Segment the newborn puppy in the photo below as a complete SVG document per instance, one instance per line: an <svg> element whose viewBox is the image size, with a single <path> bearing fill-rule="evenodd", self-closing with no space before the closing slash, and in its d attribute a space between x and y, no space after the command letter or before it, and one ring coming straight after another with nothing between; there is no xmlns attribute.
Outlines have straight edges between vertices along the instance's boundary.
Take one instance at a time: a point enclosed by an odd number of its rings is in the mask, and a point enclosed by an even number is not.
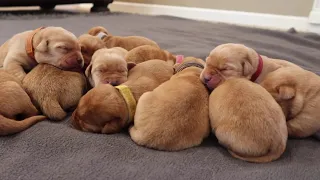
<svg viewBox="0 0 320 180"><path fill-rule="evenodd" d="M79 130L98 133L105 133L110 134L119 132L133 122L133 118L135 110L136 104L142 94L146 92L151 91L164 82L170 79L173 74L173 68L167 63L161 60L150 60L137 65L129 71L128 81L119 86L115 87L108 84L101 84L91 90L81 98L77 108L73 113L71 119L73 127Z"/></svg>
<svg viewBox="0 0 320 180"><path fill-rule="evenodd" d="M92 61L91 62L87 68L85 73L92 87L95 87L100 84L110 84L114 86L124 83L127 79L128 73L128 69L129 69L135 66L135 64L133 63L127 63L124 58L127 52L125 49L118 47L114 47L116 48L111 48L109 49L105 48L97 50L92 57Z"/></svg>
<svg viewBox="0 0 320 180"><path fill-rule="evenodd" d="M275 99L279 103L282 108L285 115L287 119L287 125L289 136L301 138L310 136L314 134L320 130L320 112L319 114L320 106L320 77L312 72L298 68L286 67L288 68L281 68L269 74L268 75L261 84Z"/></svg>
<svg viewBox="0 0 320 180"><path fill-rule="evenodd" d="M176 57L169 52L165 50L163 50L157 47L148 45L142 45L144 46L140 46L133 49L128 52L125 58L127 62L133 62L137 64L145 61L154 59L158 59L166 61L172 65L176 64L175 63Z"/></svg>
<svg viewBox="0 0 320 180"><path fill-rule="evenodd" d="M64 119L67 115L66 111L74 109L77 105L81 96L85 93L86 89L86 79L84 75L77 72L67 71L62 70L48 64L39 64L31 71L27 74L23 81L24 88L31 98L36 107L42 111L49 119L54 120L60 120Z"/></svg>
<svg viewBox="0 0 320 180"><path fill-rule="evenodd" d="M175 64L175 73L170 80L165 82L152 91L144 93L140 98L137 107L134 119L134 124L129 131L133 141L140 145L160 150L174 151L181 150L195 146L200 145L204 138L208 136L210 132L208 105L208 101L209 95L208 91L199 78L201 72L205 64L203 60L190 57L186 57L181 64Z"/></svg>
<svg viewBox="0 0 320 180"><path fill-rule="evenodd" d="M139 36L126 36L128 37L115 36L111 35L106 29L100 26L96 27L94 27L89 30L88 33L88 34L99 37L105 44L107 48L117 47L121 47L129 51L136 47L144 45L149 45L160 48L159 47L156 42L153 41L147 38Z"/></svg>
<svg viewBox="0 0 320 180"><path fill-rule="evenodd" d="M229 43L220 45L211 51L209 56L206 60L206 65L200 77L202 81L206 84L208 88L212 90L216 87L226 79L233 77L243 77L248 79L254 82L260 83L265 77L269 73L281 67L293 66L294 67L300 67L285 60L273 59L269 58L265 56L261 56L254 50L241 44L235 44Z"/></svg>
<svg viewBox="0 0 320 180"><path fill-rule="evenodd" d="M78 38L81 49L81 52L84 59L84 68L82 69L86 69L89 64L90 64L92 56L93 56L94 52L102 48L105 48L105 46L102 40L95 36L93 36L88 34L84 34L80 36Z"/></svg>
<svg viewBox="0 0 320 180"><path fill-rule="evenodd" d="M76 36L70 32L60 27L48 27L44 28L42 27L32 31L26 31L15 35L0 47L0 66L2 66L11 73L15 75L18 79L22 80L26 74L25 71L29 71L39 63L45 63L50 64L62 69L70 69L81 68L84 66L84 62Z"/></svg>
<svg viewBox="0 0 320 180"><path fill-rule="evenodd" d="M209 98L209 111L211 127L220 144L226 148L227 148L231 155L235 157L246 161L259 163L268 162L278 159L283 153L285 151L288 133L287 130L285 117L280 107L268 92L262 87L244 78L230 78L219 85L211 94Z"/></svg>
<svg viewBox="0 0 320 180"><path fill-rule="evenodd" d="M0 112L0 134L1 136L13 134L23 131L27 129L36 123L47 118L44 116L37 116L38 112L32 103L28 95L21 86L21 82L15 77L4 70L0 70L0 107L1 105ZM19 122L13 119L24 119Z"/></svg>

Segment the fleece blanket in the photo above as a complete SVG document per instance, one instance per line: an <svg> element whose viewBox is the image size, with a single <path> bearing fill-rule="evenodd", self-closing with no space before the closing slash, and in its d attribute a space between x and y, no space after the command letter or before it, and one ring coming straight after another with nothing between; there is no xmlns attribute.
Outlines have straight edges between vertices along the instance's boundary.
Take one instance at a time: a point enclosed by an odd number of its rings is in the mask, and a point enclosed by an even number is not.
<svg viewBox="0 0 320 180"><path fill-rule="evenodd" d="M154 180L163 179L185 180L189 179L246 180L250 179L313 180L318 180L320 176L320 142L313 138L301 139L290 139L287 144L287 149L280 159L271 163L261 164L248 163L231 157L226 150L219 145L213 135L206 139L201 146L177 152L168 152L158 151L141 147L134 144L126 132L110 135L87 133L78 131L70 127L69 117L60 123L44 121L21 133L12 136L0 137L0 180L40 180L49 179L70 180L74 179L78 180L97 179L95 180L116 179L121 180L150 179ZM286 59L317 73L320 73L320 36L315 34L297 32L293 30L287 31L276 31L197 21L165 16L147 16L128 14L111 13L103 14L79 14L55 14L28 14L4 14L0 15L0 44L4 42L13 35L19 32L36 28L42 26L61 26L79 36L93 26L100 25L105 27L112 33L116 35L138 35L145 36L154 40L164 49L176 54L198 57L204 59L213 48L219 44L231 42L245 44L255 49L261 54L276 58Z"/></svg>

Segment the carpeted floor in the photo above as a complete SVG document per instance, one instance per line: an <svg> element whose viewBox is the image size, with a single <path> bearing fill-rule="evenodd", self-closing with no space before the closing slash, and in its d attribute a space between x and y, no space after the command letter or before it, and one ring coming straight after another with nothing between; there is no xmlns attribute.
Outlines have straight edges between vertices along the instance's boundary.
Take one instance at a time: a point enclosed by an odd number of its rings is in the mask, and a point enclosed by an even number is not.
<svg viewBox="0 0 320 180"><path fill-rule="evenodd" d="M133 143L127 133L122 133L111 135L94 134L81 132L71 128L67 118L64 122L56 123L47 121L39 123L22 133L6 137L0 137L0 180L58 179L76 180L97 179L131 179L177 179L207 179L246 180L250 179L313 180L318 180L320 176L320 142L312 138L300 140L290 138L286 151L280 159L271 163L263 164L253 164L232 158L217 142L214 137L208 138L201 146L178 152L163 152L139 147ZM24 30L34 29L40 26L62 26L79 36L93 26L100 25L104 26L112 33L116 35L142 35L157 41L161 47L173 53L199 57L204 59L213 48L219 44L228 42L243 43L254 48L261 54L276 58L286 59L320 74L320 35L305 33L292 33L242 27L223 24L216 24L164 16L146 16L116 13L87 14L70 12L54 12L46 14L35 12L15 13L0 13L0 44L4 42L13 35Z"/></svg>

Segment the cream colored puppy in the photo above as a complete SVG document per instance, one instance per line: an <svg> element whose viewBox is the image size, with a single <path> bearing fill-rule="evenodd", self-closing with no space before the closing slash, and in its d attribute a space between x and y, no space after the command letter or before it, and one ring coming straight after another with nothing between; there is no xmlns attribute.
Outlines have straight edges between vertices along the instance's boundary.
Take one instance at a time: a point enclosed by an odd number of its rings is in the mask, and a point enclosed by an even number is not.
<svg viewBox="0 0 320 180"><path fill-rule="evenodd" d="M116 48L111 48L109 49L105 48L97 50L93 55L92 58L91 62L87 68L85 73L92 87L95 87L100 84L110 84L114 86L124 83L127 79L128 73L128 69L130 69L136 65L133 63L127 63L124 58L127 52L129 52L124 49L119 47L114 47Z"/></svg>
<svg viewBox="0 0 320 180"><path fill-rule="evenodd" d="M210 130L208 110L208 101L209 95L208 91L199 78L199 76L203 68L204 64L203 60L190 57L186 57L181 64L175 64L176 74L168 81L167 81L152 91L144 93L139 100L134 119L134 124L130 129L130 135L133 141L140 145L160 150L174 151L181 150L199 145L209 134Z"/></svg>
<svg viewBox="0 0 320 180"><path fill-rule="evenodd" d="M81 54L80 47L76 36L70 32L60 27L47 27L45 28L39 28L33 31L26 31L15 35L10 39L3 44L0 48L0 66L2 66L11 73L15 75L18 79L22 80L26 74L25 71L29 71L33 68L39 63L45 63L50 64L62 69L80 69L84 66L84 62L83 58Z"/></svg>
<svg viewBox="0 0 320 180"><path fill-rule="evenodd" d="M281 108L273 98L263 87L244 78L230 78L219 85L211 94L209 100L209 112L211 125L212 129L220 144L226 148L227 148L231 155L235 157L246 161L259 163L268 162L278 159L283 153L285 151L288 133L284 114L281 109Z"/></svg>
<svg viewBox="0 0 320 180"><path fill-rule="evenodd" d="M279 68L291 66L292 67L300 67L285 60L273 59L269 58L265 56L260 55L254 50L241 44L235 44L229 43L227 44L223 44L218 46L212 50L206 60L206 65L200 77L202 81L206 84L208 88L212 90L216 87L226 79L233 77L243 77L248 79L254 82L260 83L265 77L269 73Z"/></svg>
<svg viewBox="0 0 320 180"><path fill-rule="evenodd" d="M281 106L287 119L287 125L289 136L301 138L310 136L314 134L320 130L320 112L319 114L320 106L320 77L312 72L298 68L286 67L288 68L281 68L269 74L268 75L261 84L275 99Z"/></svg>

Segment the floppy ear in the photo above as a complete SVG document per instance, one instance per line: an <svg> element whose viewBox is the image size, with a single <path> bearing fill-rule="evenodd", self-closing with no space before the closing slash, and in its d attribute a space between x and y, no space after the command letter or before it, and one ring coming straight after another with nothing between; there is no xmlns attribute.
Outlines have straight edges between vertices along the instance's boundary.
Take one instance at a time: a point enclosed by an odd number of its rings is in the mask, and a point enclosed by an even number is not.
<svg viewBox="0 0 320 180"><path fill-rule="evenodd" d="M128 61L127 66L128 71L132 69L132 68L136 66L137 65L133 62L129 62Z"/></svg>
<svg viewBox="0 0 320 180"><path fill-rule="evenodd" d="M38 51L43 52L47 51L48 49L49 40L42 39L44 40L40 40L42 41L37 45L35 49Z"/></svg>
<svg viewBox="0 0 320 180"><path fill-rule="evenodd" d="M295 96L295 92L294 88L287 86L281 86L279 87L278 88L279 98L284 99L282 100L287 100L291 99Z"/></svg>
<svg viewBox="0 0 320 180"><path fill-rule="evenodd" d="M247 77L252 74L253 68L253 67L248 61L244 61L242 65L243 70L243 74L246 78Z"/></svg>

